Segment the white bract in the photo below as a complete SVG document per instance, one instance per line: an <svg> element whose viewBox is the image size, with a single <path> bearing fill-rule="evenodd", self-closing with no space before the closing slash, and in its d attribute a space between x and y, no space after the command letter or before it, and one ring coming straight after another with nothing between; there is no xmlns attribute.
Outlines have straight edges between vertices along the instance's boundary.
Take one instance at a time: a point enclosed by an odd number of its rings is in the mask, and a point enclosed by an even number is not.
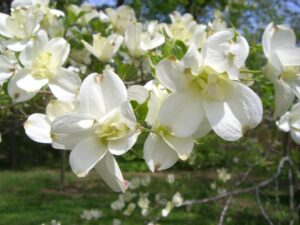
<svg viewBox="0 0 300 225"><path fill-rule="evenodd" d="M114 55L116 54L120 47L123 41L123 37L122 36L117 34L113 34L107 37L100 36L102 35L100 34L96 34L94 35L93 36L93 44L91 45L85 41L83 40L82 42L87 50L91 52L94 56L102 62L107 62L111 61Z"/></svg>
<svg viewBox="0 0 300 225"><path fill-rule="evenodd" d="M25 133L34 141L41 143L53 144L52 145L52 147L55 148L60 149L64 149L64 146L60 145L56 143L51 143L53 142L50 131L51 131L51 122L55 120L56 118L65 114L66 113L70 112L75 111L75 107L74 103L70 102L67 102L59 100L53 100L48 103L48 104L46 108L46 114L36 113L30 115L24 124Z"/></svg>
<svg viewBox="0 0 300 225"><path fill-rule="evenodd" d="M116 32L120 34L124 34L125 30L128 25L136 22L136 18L134 10L128 6L124 5L122 5L116 9L108 8L105 10L107 14L108 18Z"/></svg>
<svg viewBox="0 0 300 225"><path fill-rule="evenodd" d="M297 48L296 43L296 37L294 31L286 25L277 25L270 23L265 30L262 38L262 42L264 53L268 61L265 67L265 72L267 77L273 82L275 89L275 109L274 116L277 117L283 115L289 108L292 105L295 94L300 100L300 48Z"/></svg>
<svg viewBox="0 0 300 225"><path fill-rule="evenodd" d="M285 113L276 124L279 128L281 130L285 132L290 132L292 139L298 144L300 144L300 103L297 103L292 107L290 111Z"/></svg>
<svg viewBox="0 0 300 225"><path fill-rule="evenodd" d="M229 30L221 31L215 33L208 38L204 46L203 53L204 60L203 65L213 68L216 72L221 73L227 72L230 79L237 80L239 79L239 71L244 64L246 60L249 53L249 46L247 41L244 37L234 33L234 31Z"/></svg>
<svg viewBox="0 0 300 225"><path fill-rule="evenodd" d="M10 81L8 88L8 91L14 102L19 102L28 100L41 90L47 83L55 97L62 100L73 100L78 92L81 82L79 76L71 70L62 67L66 60L69 54L70 48L69 44L62 38L55 38L48 40L47 34L43 31L41 31L35 41L28 45L25 50L21 52L19 59L23 67Z"/></svg>
<svg viewBox="0 0 300 225"><path fill-rule="evenodd" d="M186 13L183 15L176 11L174 11L171 15L170 13L171 24L168 26L164 27L167 35L171 38L173 39L180 40L184 42L188 45L193 44L197 46L197 48L202 48L204 43L206 40L207 36L206 25L201 24L197 24L192 15L188 13Z"/></svg>
<svg viewBox="0 0 300 225"><path fill-rule="evenodd" d="M145 54L150 50L152 50L162 45L165 41L165 39L163 35L157 32L154 32L154 34L152 34L148 32L143 32L142 29L142 25L139 23L131 23L126 27L125 32L125 37L124 42L126 47L127 47L131 56L137 57L141 56Z"/></svg>
<svg viewBox="0 0 300 225"><path fill-rule="evenodd" d="M164 101L169 95L167 91L163 86L158 84L154 81L150 81L144 87L138 86L133 86L128 90L131 100L136 100L140 102L148 100L147 104L148 106L148 112L145 120L149 126L153 127L152 128L150 133L147 138L144 145L144 158L148 166L151 171L168 169L176 163L178 159L185 160L188 158L192 151L194 144L194 140L192 136L182 137L174 136L167 126L161 125L159 121L159 114L160 108ZM133 96L140 96L136 98Z"/></svg>
<svg viewBox="0 0 300 225"><path fill-rule="evenodd" d="M0 35L8 39L3 41L4 45L10 50L18 52L23 50L30 42L31 38L35 36L41 26L39 24L43 17L43 15L40 11L38 5L37 7L25 8L24 7L20 8L12 9L11 15L7 15L0 12Z"/></svg>
<svg viewBox="0 0 300 225"><path fill-rule="evenodd" d="M156 75L161 83L173 93L162 103L159 116L160 124L168 128L169 132L175 136L180 137L188 137L192 135L196 137L201 137L211 129L218 135L225 140L232 141L239 139L246 131L255 127L259 124L262 118L262 103L258 96L249 88L238 81L232 81L227 73L219 73L212 68L203 65L204 59L195 46L191 46L183 58L180 62L173 57L160 61L156 68Z"/></svg>
<svg viewBox="0 0 300 225"><path fill-rule="evenodd" d="M96 9L95 9L90 5L86 3L85 3L80 6L75 5L73 4L69 5L68 9L72 12L74 13L74 15L78 17L77 21L76 22L80 24L85 25L89 24L90 21L94 19L99 17L99 14Z"/></svg>
<svg viewBox="0 0 300 225"><path fill-rule="evenodd" d="M17 59L14 57L9 57L2 55L0 55L0 85L1 85L12 76L15 74L18 68L17 63Z"/></svg>
<svg viewBox="0 0 300 225"><path fill-rule="evenodd" d="M67 114L56 119L52 124L52 135L54 140L58 143L63 145L68 149L72 149L70 156L70 164L73 171L77 176L82 177L86 176L92 168L95 168L107 184L115 191L125 191L127 187L127 181L124 180L119 167L113 155L120 155L126 153L135 143L140 132L136 122L135 116L130 105L127 101L127 91L121 79L113 72L109 70L105 70L102 75L94 73L86 77L81 86L79 96L79 108L77 112Z"/></svg>

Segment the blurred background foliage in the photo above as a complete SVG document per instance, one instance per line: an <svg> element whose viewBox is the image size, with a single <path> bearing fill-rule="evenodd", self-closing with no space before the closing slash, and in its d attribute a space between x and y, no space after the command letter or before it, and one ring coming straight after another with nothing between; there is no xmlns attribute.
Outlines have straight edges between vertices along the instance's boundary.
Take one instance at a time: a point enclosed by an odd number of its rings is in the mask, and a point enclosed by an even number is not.
<svg viewBox="0 0 300 225"><path fill-rule="evenodd" d="M145 0L111 0L107 1L89 0L100 10L108 7L116 7L125 3L133 7L140 21L153 20L158 20L162 22L169 22L168 14L176 10L182 13L192 13L197 21L206 23L212 20L217 9L221 12L228 25L238 28L246 37L251 45L251 54L247 62L248 69L258 70L265 64L260 43L262 32L266 25L272 21L276 23L287 23L295 30L299 41L300 22L300 2L296 0L232 0L228 1L222 0L159 0L155 1ZM218 167L231 167L241 164L241 166L256 163L264 167L266 163L263 156L272 146L272 151L281 152L280 146L283 134L278 131L272 118L274 96L272 85L260 73L253 76L257 82L252 87L258 94L262 98L265 110L263 123L256 129L246 134L240 141L233 143L223 141L212 133L198 140L196 148L188 162L177 163L175 169L194 169ZM0 131L2 135L2 142L0 146L0 168L23 168L39 166L60 166L60 151L54 150L49 146L33 142L24 134L23 123L28 115L35 112L43 112L50 97L47 93L38 95L27 103L13 105L7 95L1 95L0 104ZM120 159L122 170L147 170L146 166L142 159L142 146L144 140L142 136L133 151ZM65 10L66 4L81 4L85 2L81 0L58 0L52 2L58 8ZM137 71L122 67L121 63L117 63L120 76L126 75L121 72L126 71L133 76L128 78L134 79L134 75ZM0 11L8 13L11 0L1 0L0 5ZM103 25L92 21L90 25L94 30L101 31ZM104 66L94 61L92 71L100 71ZM74 47L81 40L74 40L68 40ZM91 36L80 36L88 41ZM4 86L2 92L7 88Z"/></svg>

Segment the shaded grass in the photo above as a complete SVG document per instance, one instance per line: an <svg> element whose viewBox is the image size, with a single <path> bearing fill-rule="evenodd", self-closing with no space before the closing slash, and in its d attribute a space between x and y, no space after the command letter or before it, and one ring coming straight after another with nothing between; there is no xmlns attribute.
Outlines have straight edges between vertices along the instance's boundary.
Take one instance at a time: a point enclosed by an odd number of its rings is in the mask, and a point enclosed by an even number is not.
<svg viewBox="0 0 300 225"><path fill-rule="evenodd" d="M27 171L6 171L0 172L0 225L38 225L44 223L48 223L53 219L61 221L62 225L84 224L89 225L111 225L113 218L121 219L124 225L137 224L145 224L144 220L140 215L140 210L136 209L134 214L129 217L122 215L122 212L116 212L110 209L110 203L118 198L118 194L111 191L101 180L94 171L88 177L79 179L70 172L66 172L66 184L64 192L59 191L58 185L59 179L59 170L40 170L36 169ZM159 173L151 178L153 180L149 186L140 188L137 192L148 192L150 199L157 193L161 193L163 197L170 199L179 190L185 199L198 199L216 195L209 187L213 177L202 176L201 173L181 172L176 174L176 181L172 186L165 181L166 174ZM185 208L176 208L171 212L170 216L161 220L159 224L174 225L196 225L217 224L218 219L223 205L223 201L194 207L187 211ZM250 193L239 197L234 198L233 204L226 220L226 224L242 224L249 225L260 224L262 225L267 224L257 209L254 196ZM93 221L85 221L79 217L84 209L98 209L103 211L104 215L101 219ZM261 199L272 208L273 196L269 193ZM159 215L163 206L154 207L154 203L151 201L150 206L155 215ZM124 175L128 179L136 175L128 173ZM273 211L269 209L273 218L277 217ZM139 173L137 176L142 177L147 173ZM286 204L280 208L286 210Z"/></svg>

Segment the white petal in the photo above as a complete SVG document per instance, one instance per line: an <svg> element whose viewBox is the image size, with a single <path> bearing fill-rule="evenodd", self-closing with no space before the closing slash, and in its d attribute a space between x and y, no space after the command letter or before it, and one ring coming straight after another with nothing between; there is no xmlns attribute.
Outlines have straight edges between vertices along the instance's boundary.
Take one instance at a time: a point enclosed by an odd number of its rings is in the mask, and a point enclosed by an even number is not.
<svg viewBox="0 0 300 225"><path fill-rule="evenodd" d="M291 130L291 135L293 140L298 144L300 144L300 132L295 130Z"/></svg>
<svg viewBox="0 0 300 225"><path fill-rule="evenodd" d="M54 120L51 124L51 136L53 140L53 142L62 145L64 145L66 149L71 149L75 147L79 142L89 137L94 134L94 133L93 129L91 129L94 122L94 121L90 116L86 115L81 115L77 113L73 112L74 113L68 113Z"/></svg>
<svg viewBox="0 0 300 225"><path fill-rule="evenodd" d="M295 96L291 88L288 84L281 80L275 80L274 78L273 82L275 90L275 105L274 118L277 118L281 116L289 109L292 104L294 100Z"/></svg>
<svg viewBox="0 0 300 225"><path fill-rule="evenodd" d="M103 144L97 137L91 137L84 140L77 144L73 150L71 152L69 160L72 171L79 177L83 177L87 175L92 168L104 157L107 151L107 145Z"/></svg>
<svg viewBox="0 0 300 225"><path fill-rule="evenodd" d="M201 55L198 50L194 44L191 44L188 50L182 60L182 61L184 64L185 68L191 68L193 74L199 74L201 70L202 62L203 60Z"/></svg>
<svg viewBox="0 0 300 225"><path fill-rule="evenodd" d="M288 47L284 47L286 48L280 48L276 49L276 53L282 65L287 66L300 66L300 48Z"/></svg>
<svg viewBox="0 0 300 225"><path fill-rule="evenodd" d="M23 71L25 72L21 74L23 75L18 75L18 79L16 83L19 88L25 90L23 91L31 92L35 92L39 91L42 87L48 83L48 79L42 79L44 78L38 79L36 78L31 75L32 74L27 73L27 75L25 71Z"/></svg>
<svg viewBox="0 0 300 225"><path fill-rule="evenodd" d="M121 103L127 100L127 93L126 88L124 84L120 78L113 72L109 70L105 70L103 75L97 74L92 74L87 77L83 82L80 89L80 105L82 112L86 112L94 115L98 117L105 114L115 108L120 106Z"/></svg>
<svg viewBox="0 0 300 225"><path fill-rule="evenodd" d="M210 132L211 130L212 129L206 116L202 119L202 120L200 125L196 132L193 135L194 138L200 138L204 136Z"/></svg>
<svg viewBox="0 0 300 225"><path fill-rule="evenodd" d="M296 45L296 37L294 32L292 29L285 25L275 25L271 22L266 28L263 34L262 40L262 44L264 52L267 58L271 58L274 50L279 47L295 47Z"/></svg>
<svg viewBox="0 0 300 225"><path fill-rule="evenodd" d="M134 86L130 86L127 91L128 93L128 100L132 101L132 100L136 101L140 104L144 103L148 98L150 93L149 92L144 86L138 85L132 85Z"/></svg>
<svg viewBox="0 0 300 225"><path fill-rule="evenodd" d="M11 39L3 41L3 44L10 50L17 52L23 51L26 47L28 44L28 40L20 40L14 39Z"/></svg>
<svg viewBox="0 0 300 225"><path fill-rule="evenodd" d="M3 13L0 13L0 35L10 38L12 38L12 36L8 30L6 24L6 20L9 16Z"/></svg>
<svg viewBox="0 0 300 225"><path fill-rule="evenodd" d="M59 100L51 100L48 104L46 108L46 114L49 120L52 121L58 117L63 115L64 114L68 112L74 111L75 109L75 107L73 103Z"/></svg>
<svg viewBox="0 0 300 225"><path fill-rule="evenodd" d="M70 52L70 46L65 39L61 38L53 38L47 43L45 47L45 51L53 53L52 54L54 59L58 61L60 66L63 65L67 58Z"/></svg>
<svg viewBox="0 0 300 225"><path fill-rule="evenodd" d="M142 33L142 29L141 24L137 23L139 24L129 24L126 29L125 32L125 37L124 42L126 46L129 50L131 54L135 55L136 54L138 55L140 52L141 37Z"/></svg>
<svg viewBox="0 0 300 225"><path fill-rule="evenodd" d="M150 170L153 172L156 170L162 170L167 169L171 167L177 162L178 158L178 156L176 152L159 136L155 134L151 133L150 133L147 138L144 145L144 158Z"/></svg>
<svg viewBox="0 0 300 225"><path fill-rule="evenodd" d="M187 137L192 135L198 128L200 124L204 114L203 106L198 96L193 95L193 93L179 93L175 92L168 97L162 105L160 110L159 117L160 123L168 128L169 131L176 136L181 137Z"/></svg>
<svg viewBox="0 0 300 225"><path fill-rule="evenodd" d="M172 91L176 91L186 90L187 88L187 81L185 78L184 74L185 68L183 64L183 63L177 61L172 59L164 59L160 61L156 67L156 74L158 79L164 86Z"/></svg>
<svg viewBox="0 0 300 225"><path fill-rule="evenodd" d="M27 135L29 137L33 140L40 143L51 143L52 141L51 137L50 136L50 122L45 114L36 113L31 115L30 115L24 124L24 128Z"/></svg>
<svg viewBox="0 0 300 225"><path fill-rule="evenodd" d="M170 135L168 135L163 137L167 144L176 151L178 155L181 160L187 160L191 153L193 149L194 144L194 140L192 137L182 138L177 137Z"/></svg>
<svg viewBox="0 0 300 225"><path fill-rule="evenodd" d="M39 91L33 92L28 92L24 90L19 88L17 85L17 81L19 80L19 76L24 76L20 73L23 73L21 72L18 74L17 74L11 78L8 84L8 93L14 103L23 102L28 100L35 96L38 92Z"/></svg>
<svg viewBox="0 0 300 225"><path fill-rule="evenodd" d="M49 81L49 86L51 90L55 97L61 100L70 101L74 100L76 96L79 92L81 81L81 80L78 74L69 69L61 68L58 73L54 78Z"/></svg>
<svg viewBox="0 0 300 225"><path fill-rule="evenodd" d="M232 141L239 139L247 130L253 128L259 124L262 118L262 104L259 98L251 89L244 85L238 82L231 81L226 91L227 95L225 98L226 102L212 101L205 101L205 112L209 122L212 128L216 133L218 135L225 140Z"/></svg>
<svg viewBox="0 0 300 225"><path fill-rule="evenodd" d="M125 153L132 148L135 143L136 143L139 133L133 133L129 135L120 139L114 140L109 141L109 150L112 154L117 155L121 155Z"/></svg>
<svg viewBox="0 0 300 225"><path fill-rule="evenodd" d="M123 178L121 171L113 155L108 152L107 152L103 159L100 160L95 166L96 171L99 173L102 178L114 191L119 192L125 192L128 186L128 182Z"/></svg>
<svg viewBox="0 0 300 225"><path fill-rule="evenodd" d="M120 107L120 112L121 114L125 119L130 121L134 123L136 122L136 118L133 110L131 104L127 101L126 101L122 103Z"/></svg>
<svg viewBox="0 0 300 225"><path fill-rule="evenodd" d="M289 120L290 118L290 112L286 112L280 119L280 120L276 122L276 124L280 130L284 131L285 132L289 132L290 130Z"/></svg>

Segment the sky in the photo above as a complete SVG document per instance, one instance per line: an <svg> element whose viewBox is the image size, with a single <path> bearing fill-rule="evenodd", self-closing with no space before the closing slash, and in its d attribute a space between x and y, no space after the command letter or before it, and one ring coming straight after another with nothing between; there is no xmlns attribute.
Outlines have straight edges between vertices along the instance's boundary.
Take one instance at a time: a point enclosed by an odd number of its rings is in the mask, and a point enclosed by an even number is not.
<svg viewBox="0 0 300 225"><path fill-rule="evenodd" d="M87 0L86 2L90 3L91 4L96 6L100 6L105 4L111 6L115 6L116 2L115 0Z"/></svg>

